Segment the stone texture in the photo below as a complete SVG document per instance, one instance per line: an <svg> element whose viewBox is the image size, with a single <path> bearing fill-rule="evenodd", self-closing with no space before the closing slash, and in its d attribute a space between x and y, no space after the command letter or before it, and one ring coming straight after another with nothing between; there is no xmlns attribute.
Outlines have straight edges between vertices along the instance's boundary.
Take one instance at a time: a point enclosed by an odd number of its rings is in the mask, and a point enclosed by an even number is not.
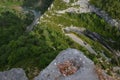
<svg viewBox="0 0 120 80"><path fill-rule="evenodd" d="M114 19L110 16L104 11L99 8L98 8L93 5L89 4L89 0L79 0L76 2L72 3L72 5L70 6L73 6L61 11L57 11L58 14L63 14L67 12L72 13L79 13L77 14L82 13L91 13L92 12L96 14L102 18L109 24L114 27L114 26L118 28L120 31L120 20ZM75 6L77 5L81 6L77 8L73 7Z"/></svg>
<svg viewBox="0 0 120 80"><path fill-rule="evenodd" d="M34 80L99 80L97 75L94 69L95 67L93 62L85 56L84 55L83 53L75 49L70 49L69 47L69 49L62 51L56 58L56 59L51 62L49 66L42 71L40 73L37 77L34 78ZM67 76L62 75L60 71L59 70L58 65L66 61L72 61L76 64L75 65L79 66L79 67L75 73L71 75Z"/></svg>
<svg viewBox="0 0 120 80"><path fill-rule="evenodd" d="M63 0L64 2L69 3L71 1L69 0Z"/></svg>
<svg viewBox="0 0 120 80"><path fill-rule="evenodd" d="M113 17L111 17L104 11L99 8L94 7L96 6L90 5L89 6L89 7L91 11L92 12L93 12L102 18L109 24L112 26L114 26L120 29L120 21L112 18Z"/></svg>
<svg viewBox="0 0 120 80"><path fill-rule="evenodd" d="M28 80L28 78L27 78L25 73L23 69L19 68L14 68L8 71L0 72L0 80Z"/></svg>

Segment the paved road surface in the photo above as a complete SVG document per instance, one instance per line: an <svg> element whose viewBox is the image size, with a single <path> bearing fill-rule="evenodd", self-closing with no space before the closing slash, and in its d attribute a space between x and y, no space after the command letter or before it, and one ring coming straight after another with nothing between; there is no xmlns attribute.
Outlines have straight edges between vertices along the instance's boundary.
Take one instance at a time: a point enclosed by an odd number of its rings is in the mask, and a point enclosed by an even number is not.
<svg viewBox="0 0 120 80"><path fill-rule="evenodd" d="M41 16L40 12L34 11L36 10L30 10L32 11L34 15L34 19L32 23L28 26L27 25L26 32L28 32L32 31L34 27L39 21L40 16Z"/></svg>
<svg viewBox="0 0 120 80"><path fill-rule="evenodd" d="M84 47L91 53L93 54L97 54L92 48L90 45L83 41L75 35L71 33L67 34L64 34L68 36L72 39L72 40Z"/></svg>

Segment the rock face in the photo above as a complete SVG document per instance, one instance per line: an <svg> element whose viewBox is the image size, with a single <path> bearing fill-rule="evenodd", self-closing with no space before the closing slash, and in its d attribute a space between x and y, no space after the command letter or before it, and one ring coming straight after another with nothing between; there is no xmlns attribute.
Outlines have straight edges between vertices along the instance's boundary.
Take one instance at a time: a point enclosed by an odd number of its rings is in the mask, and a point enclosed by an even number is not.
<svg viewBox="0 0 120 80"><path fill-rule="evenodd" d="M28 78L27 78L25 73L23 69L19 68L15 69L17 68L14 68L8 71L0 72L0 80L28 80Z"/></svg>
<svg viewBox="0 0 120 80"><path fill-rule="evenodd" d="M69 3L71 1L69 0L63 0L64 2Z"/></svg>
<svg viewBox="0 0 120 80"><path fill-rule="evenodd" d="M93 12L102 18L109 24L112 26L115 26L120 29L120 20L113 19L112 17L111 17L104 11L99 8L94 7L96 6L90 5L89 6L89 7L91 11L92 12Z"/></svg>
<svg viewBox="0 0 120 80"><path fill-rule="evenodd" d="M84 57L83 53L75 49L69 49L62 51L56 58L56 59L51 62L51 63L47 68L40 72L40 74L33 80L99 80L94 68L95 68L94 63L89 59L85 56Z"/></svg>
<svg viewBox="0 0 120 80"><path fill-rule="evenodd" d="M76 2L72 3L72 5L70 6L75 6L79 5L81 7L77 8L71 7L69 8L61 11L57 11L57 13L64 14L65 12L76 13L91 13L92 12L96 14L102 18L109 24L114 27L114 26L118 28L120 31L120 20L113 19L112 17L111 17L104 11L99 8L96 7L90 4L89 3L90 0L79 0ZM66 4L68 0L63 0L66 1Z"/></svg>

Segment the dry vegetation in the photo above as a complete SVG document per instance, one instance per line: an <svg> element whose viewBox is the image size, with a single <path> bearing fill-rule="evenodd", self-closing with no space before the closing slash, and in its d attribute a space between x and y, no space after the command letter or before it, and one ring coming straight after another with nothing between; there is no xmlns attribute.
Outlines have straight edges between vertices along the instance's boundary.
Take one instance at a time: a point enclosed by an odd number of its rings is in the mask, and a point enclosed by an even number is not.
<svg viewBox="0 0 120 80"><path fill-rule="evenodd" d="M75 66L72 61L64 61L64 62L57 65L59 69L59 70L63 76L68 76L74 74L76 71L77 73L78 67Z"/></svg>
<svg viewBox="0 0 120 80"><path fill-rule="evenodd" d="M99 80L120 80L120 79L115 76L111 76L106 74L107 73L103 72L105 71L100 68L96 67L96 69L95 69L98 76Z"/></svg>

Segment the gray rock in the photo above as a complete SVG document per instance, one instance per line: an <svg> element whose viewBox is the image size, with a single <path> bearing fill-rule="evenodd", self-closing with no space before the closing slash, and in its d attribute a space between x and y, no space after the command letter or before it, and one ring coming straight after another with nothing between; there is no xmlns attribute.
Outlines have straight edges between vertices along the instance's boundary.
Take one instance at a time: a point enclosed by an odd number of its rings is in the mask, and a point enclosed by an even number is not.
<svg viewBox="0 0 120 80"><path fill-rule="evenodd" d="M23 69L19 68L14 68L8 71L0 72L0 80L28 80L28 78L27 78L25 73Z"/></svg>
<svg viewBox="0 0 120 80"><path fill-rule="evenodd" d="M95 67L93 62L85 56L84 55L83 53L75 49L69 49L62 51L56 58L56 59L51 62L49 66L42 71L40 73L37 77L34 78L34 80L99 80L97 74L96 74L94 69ZM75 62L77 66L78 64L79 68L74 74L67 76L62 75L58 68L58 64L63 63L61 62L69 61L67 60L71 60Z"/></svg>
<svg viewBox="0 0 120 80"><path fill-rule="evenodd" d="M66 13L64 12L75 13L88 13L93 12L102 18L109 24L114 27L114 26L118 28L120 31L120 20L114 19L110 16L104 11L99 8L98 8L93 5L89 4L89 0L78 0L77 2L71 3L73 4L70 6L73 6L69 8L61 11L57 11L57 13L62 14ZM81 6L78 8L72 7L75 6L77 5ZM67 2L68 1L70 0L63 0Z"/></svg>
<svg viewBox="0 0 120 80"><path fill-rule="evenodd" d="M112 17L111 17L104 11L99 8L94 7L96 6L90 5L89 6L89 7L92 13L93 11L95 13L102 18L109 24L112 26L117 26L115 27L120 28L120 24L119 20L117 21L116 19L112 19Z"/></svg>
<svg viewBox="0 0 120 80"><path fill-rule="evenodd" d="M71 1L69 0L63 0L64 2L69 3Z"/></svg>

